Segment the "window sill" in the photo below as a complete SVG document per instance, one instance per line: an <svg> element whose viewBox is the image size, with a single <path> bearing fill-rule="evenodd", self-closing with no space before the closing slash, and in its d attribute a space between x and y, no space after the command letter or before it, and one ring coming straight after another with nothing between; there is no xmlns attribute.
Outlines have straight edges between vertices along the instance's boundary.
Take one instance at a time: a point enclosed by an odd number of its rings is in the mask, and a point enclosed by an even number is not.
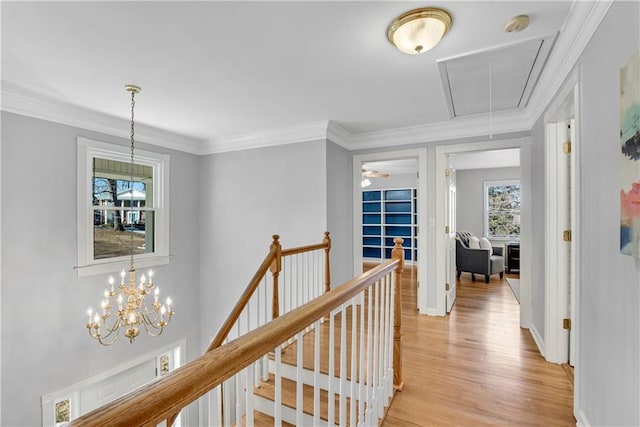
<svg viewBox="0 0 640 427"><path fill-rule="evenodd" d="M124 270L128 271L130 267L130 260L128 259L120 259L116 261L111 261L75 267L77 277L84 277L103 274L117 274L119 271ZM169 264L170 260L169 256L156 255L147 257L135 259L135 265L136 269L145 268Z"/></svg>

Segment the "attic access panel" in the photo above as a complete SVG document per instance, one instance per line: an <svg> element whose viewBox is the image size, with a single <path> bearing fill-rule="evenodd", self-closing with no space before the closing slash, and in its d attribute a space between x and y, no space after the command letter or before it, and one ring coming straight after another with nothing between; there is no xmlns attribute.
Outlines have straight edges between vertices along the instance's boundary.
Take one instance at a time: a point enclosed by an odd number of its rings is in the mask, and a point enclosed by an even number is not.
<svg viewBox="0 0 640 427"><path fill-rule="evenodd" d="M534 39L441 60L437 61L449 112L451 117L456 117L489 112L489 76L491 67L491 102L493 111L518 108L525 108L551 51L556 35Z"/></svg>

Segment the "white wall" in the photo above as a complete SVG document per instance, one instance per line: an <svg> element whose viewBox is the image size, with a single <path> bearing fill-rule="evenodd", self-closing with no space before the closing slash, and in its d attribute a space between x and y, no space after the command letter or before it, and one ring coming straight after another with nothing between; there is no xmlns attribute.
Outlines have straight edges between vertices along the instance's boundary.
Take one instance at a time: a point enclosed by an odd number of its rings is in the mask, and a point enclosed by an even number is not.
<svg viewBox="0 0 640 427"><path fill-rule="evenodd" d="M591 425L640 425L640 260L619 254L620 155L619 128L619 70L640 47L640 2L615 2L584 51L578 64L582 85L582 197L581 258L582 272L579 341L579 362L576 372L580 406L577 410Z"/></svg>
<svg viewBox="0 0 640 427"><path fill-rule="evenodd" d="M200 210L200 247L201 279L200 300L202 316L202 346L206 346L230 312L233 306L266 255L274 234L279 234L281 245L285 248L321 242L327 227L327 197L326 140L209 155L201 157L200 166L201 193Z"/></svg>
<svg viewBox="0 0 640 427"><path fill-rule="evenodd" d="M125 140L54 123L2 112L2 280L2 417L0 424L4 426L41 426L41 395L58 390L186 337L188 359L199 355L199 332L197 294L198 278L197 213L198 195L197 156L139 144L140 148L171 154L171 261L169 265L156 268L155 280L175 302L176 317L161 337L153 338L141 334L133 345L124 339L110 347L104 347L89 337L84 326L86 307L99 303L107 279L105 275L77 278L73 268L76 264L76 139L79 135L116 144L128 144ZM191 420L196 420L197 413L190 413Z"/></svg>
<svg viewBox="0 0 640 427"><path fill-rule="evenodd" d="M456 171L456 200L457 206L456 213L456 226L457 230L469 231L480 237L485 236L484 227L484 182L498 180L520 180L520 167L510 167L508 168L492 168L460 170Z"/></svg>
<svg viewBox="0 0 640 427"><path fill-rule="evenodd" d="M416 168L416 172L409 174L397 174L391 175L386 178L370 178L371 185L365 188L366 190L379 189L387 189L410 188L417 188L418 183L417 180L417 165Z"/></svg>
<svg viewBox="0 0 640 427"><path fill-rule="evenodd" d="M327 230L331 232L332 246L330 255L331 275L332 286L338 286L353 277L353 252L352 248L353 242L353 225L351 220L353 216L352 187L352 162L350 153L343 148L327 140L326 172L327 176Z"/></svg>

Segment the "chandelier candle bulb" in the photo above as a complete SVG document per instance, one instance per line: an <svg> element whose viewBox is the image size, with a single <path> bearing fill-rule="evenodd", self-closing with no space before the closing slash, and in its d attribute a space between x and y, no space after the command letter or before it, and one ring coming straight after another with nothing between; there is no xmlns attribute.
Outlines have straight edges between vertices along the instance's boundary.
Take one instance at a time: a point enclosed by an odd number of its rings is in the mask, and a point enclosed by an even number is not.
<svg viewBox="0 0 640 427"><path fill-rule="evenodd" d="M152 269L151 271L150 269L148 273L149 281L149 285L153 285L152 279L153 273Z"/></svg>

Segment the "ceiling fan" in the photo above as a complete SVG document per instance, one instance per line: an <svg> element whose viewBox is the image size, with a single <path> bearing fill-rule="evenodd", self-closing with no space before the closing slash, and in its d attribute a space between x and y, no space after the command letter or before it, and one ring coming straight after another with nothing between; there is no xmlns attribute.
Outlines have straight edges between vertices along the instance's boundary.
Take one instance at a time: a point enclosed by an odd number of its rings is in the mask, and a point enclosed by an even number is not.
<svg viewBox="0 0 640 427"><path fill-rule="evenodd" d="M363 188L368 186L371 185L371 180L370 182L369 178L385 178L389 177L389 173L378 172L378 171L362 169L362 176L361 187Z"/></svg>
<svg viewBox="0 0 640 427"><path fill-rule="evenodd" d="M362 177L365 178L385 178L389 177L389 174L372 170L370 170L362 169Z"/></svg>

